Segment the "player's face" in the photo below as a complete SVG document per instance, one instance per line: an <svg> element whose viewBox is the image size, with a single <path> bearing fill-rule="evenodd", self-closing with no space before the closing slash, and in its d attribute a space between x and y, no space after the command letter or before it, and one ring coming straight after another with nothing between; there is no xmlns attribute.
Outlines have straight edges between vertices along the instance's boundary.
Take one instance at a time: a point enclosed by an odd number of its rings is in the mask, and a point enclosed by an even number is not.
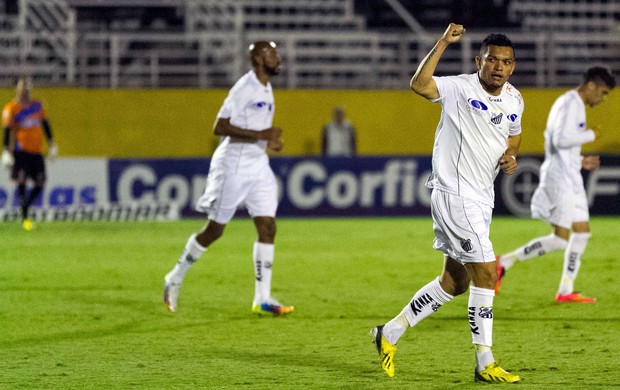
<svg viewBox="0 0 620 390"><path fill-rule="evenodd" d="M18 100L29 100L30 96L30 92L32 88L32 83L29 79L25 78L20 78L17 84L16 91L16 93Z"/></svg>
<svg viewBox="0 0 620 390"><path fill-rule="evenodd" d="M266 48L263 53L263 66L266 72L271 76L276 75L280 73L280 68L281 60L275 48Z"/></svg>
<svg viewBox="0 0 620 390"><path fill-rule="evenodd" d="M487 92L492 93L499 92L504 84L506 83L513 72L515 67L514 51L511 47L501 46L489 45L485 53L481 56L476 56L476 63L478 70L478 74L483 86Z"/></svg>
<svg viewBox="0 0 620 390"><path fill-rule="evenodd" d="M591 108L605 101L606 98L610 91L610 89L607 85L603 84L599 84L594 82L588 82L586 90L586 102Z"/></svg>

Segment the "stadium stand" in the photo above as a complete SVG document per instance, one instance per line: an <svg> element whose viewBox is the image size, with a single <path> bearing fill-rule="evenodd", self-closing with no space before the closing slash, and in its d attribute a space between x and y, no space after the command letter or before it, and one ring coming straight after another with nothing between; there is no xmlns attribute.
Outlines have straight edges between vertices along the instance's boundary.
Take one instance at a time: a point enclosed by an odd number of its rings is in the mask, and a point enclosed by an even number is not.
<svg viewBox="0 0 620 390"><path fill-rule="evenodd" d="M414 3L395 0L18 0L2 0L0 6L0 70L0 85L10 86L18 74L27 73L33 76L39 85L50 85L110 88L190 88L227 87L247 69L246 48L255 39L271 39L278 43L283 60L283 75L273 81L279 88L394 89L406 88L409 77L449 20L457 20L468 26L468 33L462 43L449 48L439 67L439 75L473 71L473 57L480 41L488 32L506 31L516 44L519 62L513 81L518 85L542 87L572 85L578 82L583 65L604 63L613 69L620 69L620 31L618 27L620 0L478 0L419 0Z"/></svg>

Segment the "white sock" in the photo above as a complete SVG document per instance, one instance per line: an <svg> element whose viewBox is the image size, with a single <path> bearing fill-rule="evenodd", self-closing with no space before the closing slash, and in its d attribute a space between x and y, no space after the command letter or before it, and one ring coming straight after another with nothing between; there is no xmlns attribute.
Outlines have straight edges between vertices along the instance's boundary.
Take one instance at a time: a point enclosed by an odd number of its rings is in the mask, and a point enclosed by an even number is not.
<svg viewBox="0 0 620 390"><path fill-rule="evenodd" d="M166 283L181 284L187 271L193 263L199 259L201 255L208 249L200 245L196 240L196 234L192 234L189 238L176 265L165 277Z"/></svg>
<svg viewBox="0 0 620 390"><path fill-rule="evenodd" d="M578 274L579 269L581 265L581 259L591 235L591 233L572 233L569 239L567 247L564 254L564 259L562 277L558 291L559 294L564 295L568 295L574 291L574 282Z"/></svg>
<svg viewBox="0 0 620 390"><path fill-rule="evenodd" d="M493 289L488 289L471 286L470 291L468 305L468 316L473 343L476 351L476 359L477 371L483 370L486 366L494 361L491 350L492 342L493 316L492 308L495 293Z"/></svg>
<svg viewBox="0 0 620 390"><path fill-rule="evenodd" d="M268 244L255 241L253 249L253 256L255 275L255 291L254 302L259 303L266 302L271 296L272 265L274 258L274 244Z"/></svg>
<svg viewBox="0 0 620 390"><path fill-rule="evenodd" d="M546 236L538 237L530 241L526 244L509 253L500 256L500 263L504 269L508 269L512 267L517 260L522 261L538 257L553 251L565 249L567 245L567 241L553 234L551 234Z"/></svg>
<svg viewBox="0 0 620 390"><path fill-rule="evenodd" d="M439 284L439 278L436 278L416 292L409 304L393 319L384 325L383 334L391 344L395 344L408 328L414 326L422 320L435 312L445 303L449 302L454 297L444 291Z"/></svg>

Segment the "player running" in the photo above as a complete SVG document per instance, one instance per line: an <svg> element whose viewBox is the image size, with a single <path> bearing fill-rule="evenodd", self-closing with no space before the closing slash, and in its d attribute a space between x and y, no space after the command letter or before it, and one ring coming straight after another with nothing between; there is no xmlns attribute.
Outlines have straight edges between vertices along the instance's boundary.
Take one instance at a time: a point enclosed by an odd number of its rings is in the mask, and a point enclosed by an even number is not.
<svg viewBox="0 0 620 390"><path fill-rule="evenodd" d="M563 94L554 103L549 114L544 134L545 142L545 158L540 170L540 182L533 196L531 204L532 217L542 219L551 225L553 233L532 240L512 252L499 256L498 279L495 293L499 293L500 284L506 272L518 261L522 261L541 256L549 252L564 250L564 260L561 280L555 299L558 303L593 303L597 300L574 291L574 283L581 265L583 255L590 237L588 201L580 169L593 170L599 169L600 161L599 155L581 156L581 145L594 141L597 135L594 130L586 129L586 105L593 107L603 102L608 94L615 86L615 77L606 67L591 67L584 72L582 82L578 87Z"/></svg>
<svg viewBox="0 0 620 390"><path fill-rule="evenodd" d="M465 32L463 25L451 23L444 33L420 64L410 83L413 91L431 101L442 104L441 118L436 130L432 161L432 172L427 184L432 189L431 210L435 235L434 248L444 253L444 267L441 275L416 292L411 300L396 317L385 324L372 329L371 333L378 352L381 367L390 377L394 376L394 357L397 342L407 329L414 326L458 295L470 290L467 312L476 356L475 381L495 383L517 382L522 378L500 368L491 351L492 341L494 287L497 279L497 266L489 233L494 201L494 180L500 168L507 174L513 174L517 168L516 156L521 140L521 118L524 107L522 96L508 81L515 68L515 52L512 42L503 34L492 34L486 37L475 60L478 71L473 74L444 77L433 76L441 55L449 45L459 41Z"/></svg>
<svg viewBox="0 0 620 390"><path fill-rule="evenodd" d="M272 265L274 260L274 245L276 230L275 217L278 204L276 178L270 167L266 148L279 152L282 147L280 128L272 126L275 104L270 78L279 73L281 61L274 42L259 41L250 46L250 56L253 69L240 78L230 91L217 116L213 132L222 138L211 160L205 192L197 202L196 210L207 213L209 221L201 232L190 236L176 265L165 277L164 302L169 311L176 312L180 287L187 270L223 233L226 224L232 219L239 205L245 205L254 221L258 236L253 249L253 256L255 275L255 293L251 311L257 314L282 315L291 313L295 307L282 305L271 294Z"/></svg>
<svg viewBox="0 0 620 390"><path fill-rule="evenodd" d="M32 82L30 78L25 76L18 79L16 90L16 98L5 105L2 114L2 124L4 131L3 140L2 163L6 168L11 170L11 179L17 184L17 193L20 201L23 229L27 231L32 230L34 226L29 214L29 208L42 191L46 180L46 174L43 154L43 134L48 142L48 159L52 160L58 155L58 148L54 142L50 125L41 102L31 99ZM26 187L29 178L35 183L28 194Z"/></svg>

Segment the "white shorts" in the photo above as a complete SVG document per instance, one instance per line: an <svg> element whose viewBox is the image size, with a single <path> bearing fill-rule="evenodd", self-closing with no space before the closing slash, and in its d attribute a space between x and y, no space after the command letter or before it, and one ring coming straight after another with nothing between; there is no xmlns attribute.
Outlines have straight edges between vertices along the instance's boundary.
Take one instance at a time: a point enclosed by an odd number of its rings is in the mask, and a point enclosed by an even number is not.
<svg viewBox="0 0 620 390"><path fill-rule="evenodd" d="M495 256L489 235L492 213L492 207L467 198L462 197L438 190L433 190L431 196L431 210L435 237L433 247L461 263L478 263L495 261Z"/></svg>
<svg viewBox="0 0 620 390"><path fill-rule="evenodd" d="M233 217L238 208L245 207L252 218L259 216L275 217L278 204L277 182L272 169L268 165L251 176L228 173L223 169L214 169L209 171L205 191L196 204L196 210L208 214L209 219L221 224L227 224Z"/></svg>
<svg viewBox="0 0 620 390"><path fill-rule="evenodd" d="M570 229L574 222L585 222L589 221L589 213L587 197L585 189L581 188L577 193L565 189L544 187L539 186L534 193L532 198L531 205L532 217L541 219L551 224Z"/></svg>

